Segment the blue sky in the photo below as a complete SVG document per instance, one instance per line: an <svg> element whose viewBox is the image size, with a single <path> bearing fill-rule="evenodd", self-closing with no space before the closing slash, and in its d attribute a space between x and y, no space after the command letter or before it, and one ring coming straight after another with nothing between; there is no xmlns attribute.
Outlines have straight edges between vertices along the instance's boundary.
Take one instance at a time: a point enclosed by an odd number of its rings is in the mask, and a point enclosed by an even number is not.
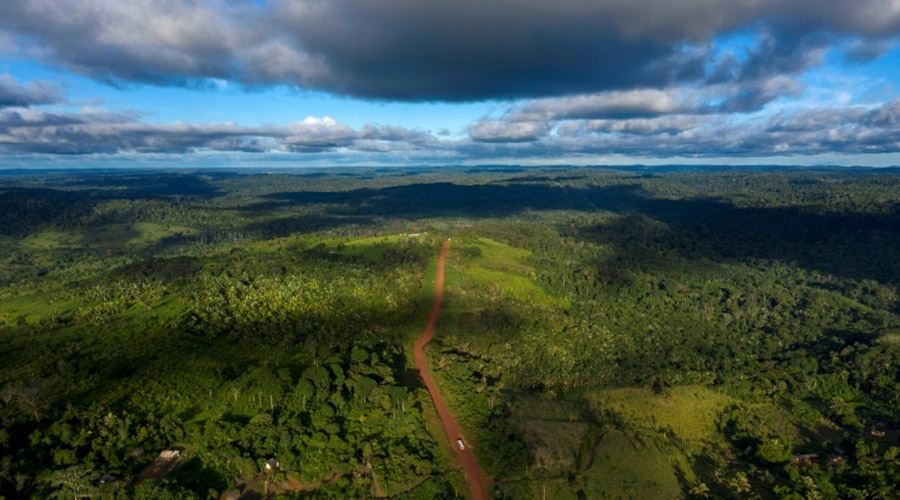
<svg viewBox="0 0 900 500"><path fill-rule="evenodd" d="M10 73L21 81L42 80L55 82L66 89L70 101L77 107L88 105L140 112L147 123L168 123L176 121L205 122L232 121L251 126L257 126L269 123L284 123L311 116L330 116L353 127L360 127L368 123L395 122L414 128L432 129L436 132L444 128L456 134L464 132L465 127L499 105L491 102L459 103L430 102L414 103L358 99L282 85L254 88L224 81L213 83L206 87L157 86L140 83L123 83L114 86L34 60L5 58L0 61L0 73Z"/></svg>
<svg viewBox="0 0 900 500"><path fill-rule="evenodd" d="M529 164L645 164L668 163L900 165L900 46L900 8L878 0L757 2L575 0L562 4L436 0L426 5L412 0L348 1L135 0L124 4L110 0L9 0L0 7L0 167L71 165L367 165L516 163Z"/></svg>

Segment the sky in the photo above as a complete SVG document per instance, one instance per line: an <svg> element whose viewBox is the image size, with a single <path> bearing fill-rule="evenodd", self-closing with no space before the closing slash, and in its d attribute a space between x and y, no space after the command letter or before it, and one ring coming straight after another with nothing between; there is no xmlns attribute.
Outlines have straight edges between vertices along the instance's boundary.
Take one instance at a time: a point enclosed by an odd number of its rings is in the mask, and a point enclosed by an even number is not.
<svg viewBox="0 0 900 500"><path fill-rule="evenodd" d="M378 165L575 164L748 164L900 166L900 0L128 0L1 0L0 5L0 167L213 166L265 167Z"/></svg>

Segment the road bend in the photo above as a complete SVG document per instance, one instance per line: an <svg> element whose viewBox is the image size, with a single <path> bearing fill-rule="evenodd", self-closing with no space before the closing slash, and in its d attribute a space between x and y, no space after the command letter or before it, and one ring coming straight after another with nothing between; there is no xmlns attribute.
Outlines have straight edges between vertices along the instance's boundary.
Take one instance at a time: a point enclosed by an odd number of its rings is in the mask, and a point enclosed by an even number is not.
<svg viewBox="0 0 900 500"><path fill-rule="evenodd" d="M435 296L433 305L425 327L420 333L414 345L414 363L434 403L436 410L451 446L463 470L473 500L489 500L488 492L488 478L479 465L472 450L467 441L460 431L454 417L450 411L446 402L437 386L434 382L426 362L424 347L433 339L435 326L440 316L444 279L444 265L450 241L448 239L442 244L438 260L435 284ZM465 449L459 449L458 440L462 440L465 445Z"/></svg>

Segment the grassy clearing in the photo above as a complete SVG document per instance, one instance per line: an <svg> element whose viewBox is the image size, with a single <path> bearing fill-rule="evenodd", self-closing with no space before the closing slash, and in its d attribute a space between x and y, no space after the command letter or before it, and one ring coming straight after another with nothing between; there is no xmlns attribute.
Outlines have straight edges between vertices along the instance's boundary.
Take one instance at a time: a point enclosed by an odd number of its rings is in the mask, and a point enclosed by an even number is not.
<svg viewBox="0 0 900 500"><path fill-rule="evenodd" d="M155 223L143 222L138 222L131 224L111 224L96 227L89 231L45 231L27 236L21 240L20 245L23 249L34 250L49 250L82 248L113 249L126 248L135 249L144 248L166 238L193 235L197 233L195 229L185 226L169 226Z"/></svg>
<svg viewBox="0 0 900 500"><path fill-rule="evenodd" d="M574 403L563 401L553 401L538 397L519 393L510 407L512 418L520 432L529 454L531 470L554 471L575 469L579 465L578 460L582 444L587 437L590 429L590 422L586 419L582 408Z"/></svg>
<svg viewBox="0 0 900 500"><path fill-rule="evenodd" d="M11 325L21 322L32 323L42 317L57 311L74 309L80 304L81 300L56 301L48 299L49 293L33 293L8 298L0 299L0 326L7 324Z"/></svg>
<svg viewBox="0 0 900 500"><path fill-rule="evenodd" d="M536 282L533 276L534 269L527 263L532 254L526 250L509 246L484 237L476 239L460 239L454 242L455 252L451 253L451 263L462 275L478 284L497 287L504 293L518 300L543 305L552 305L555 301Z"/></svg>
<svg viewBox="0 0 900 500"><path fill-rule="evenodd" d="M21 240L20 245L22 248L34 250L49 250L76 246L79 239L78 235L70 232L50 231L33 234L26 237Z"/></svg>
<svg viewBox="0 0 900 500"><path fill-rule="evenodd" d="M250 250L264 252L271 252L294 246L307 249L319 247L324 251L346 256L362 257L373 262L379 261L387 250L395 248L401 243L418 238L430 238L430 235L422 234L415 235L403 234L397 234L364 238L344 238L322 237L311 235L298 234L293 236L260 241L241 245L241 247Z"/></svg>
<svg viewBox="0 0 900 500"><path fill-rule="evenodd" d="M623 431L608 429L598 443L594 451L594 458L591 468L583 476L583 490L587 498L612 498L665 499L682 497L682 486L679 477L690 483L695 481L688 458L681 451L674 447L654 442L645 441Z"/></svg>
<svg viewBox="0 0 900 500"><path fill-rule="evenodd" d="M619 388L589 393L584 397L595 411L612 411L624 417L630 424L642 428L673 432L678 439L700 443L721 442L721 437L716 428L717 419L724 408L736 402L733 398L701 386L680 386L657 394L649 388Z"/></svg>
<svg viewBox="0 0 900 500"><path fill-rule="evenodd" d="M155 243L165 238L184 236L191 236L197 234L197 231L193 228L185 226L164 226L159 224L143 222L132 224L131 229L137 232L138 236L129 239L126 243L127 246L139 247Z"/></svg>
<svg viewBox="0 0 900 500"><path fill-rule="evenodd" d="M389 235L387 236L369 238L355 239L339 243L335 246L341 254L362 257L374 261L378 260L387 249L394 247L399 243L414 237L406 235Z"/></svg>

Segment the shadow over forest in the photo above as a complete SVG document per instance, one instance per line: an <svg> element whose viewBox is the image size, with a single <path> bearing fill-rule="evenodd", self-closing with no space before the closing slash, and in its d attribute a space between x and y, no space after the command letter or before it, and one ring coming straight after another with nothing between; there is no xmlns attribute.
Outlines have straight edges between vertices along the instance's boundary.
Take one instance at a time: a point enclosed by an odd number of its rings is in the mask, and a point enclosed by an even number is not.
<svg viewBox="0 0 900 500"><path fill-rule="evenodd" d="M183 173L130 172L121 174L86 177L78 177L61 182L61 186L87 189L87 194L94 197L128 199L141 199L164 198L175 196L184 196L196 198L207 199L221 194L219 190L212 185L206 177L221 179L233 177L237 175L219 172L214 177Z"/></svg>
<svg viewBox="0 0 900 500"><path fill-rule="evenodd" d="M637 184L581 188L577 187L519 184L460 185L451 183L432 183L338 192L284 192L265 195L266 201L248 206L249 210L262 211L294 207L323 206L324 215L309 221L315 229L325 229L331 224L363 223L370 217L393 217L411 219L443 217L487 218L512 216L528 211L565 210L587 212L605 211L620 214L643 214L666 224L669 230L655 235L637 235L628 227L635 219L630 218L579 232L576 237L606 242L615 235L619 249L624 252L639 250L635 246L650 245L676 250L686 258L706 258L717 260L771 259L796 263L804 267L855 279L871 279L894 284L900 283L900 260L883 258L900 248L900 213L881 214L850 212L826 212L823 207L738 207L725 200L713 198L673 199L656 198ZM261 230L273 230L274 226L262 226Z"/></svg>

